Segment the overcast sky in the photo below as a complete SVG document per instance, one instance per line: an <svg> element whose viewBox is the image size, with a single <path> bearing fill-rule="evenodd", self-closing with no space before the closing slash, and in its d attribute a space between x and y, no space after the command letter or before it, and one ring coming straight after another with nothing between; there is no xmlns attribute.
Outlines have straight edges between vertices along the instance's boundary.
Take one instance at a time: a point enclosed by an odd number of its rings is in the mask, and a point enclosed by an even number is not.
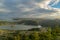
<svg viewBox="0 0 60 40"><path fill-rule="evenodd" d="M10 19L18 17L16 18L40 18L53 19L57 19L55 18L60 19L60 0L0 0L0 19L6 19L10 20Z"/></svg>

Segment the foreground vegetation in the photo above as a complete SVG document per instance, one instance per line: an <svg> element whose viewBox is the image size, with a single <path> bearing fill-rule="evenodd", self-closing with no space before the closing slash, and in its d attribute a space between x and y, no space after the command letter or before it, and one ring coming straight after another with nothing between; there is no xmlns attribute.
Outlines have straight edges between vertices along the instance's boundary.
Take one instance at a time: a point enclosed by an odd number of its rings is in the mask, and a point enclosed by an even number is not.
<svg viewBox="0 0 60 40"><path fill-rule="evenodd" d="M36 28L33 30L30 29L30 31L26 30L25 31L23 30L5 30L7 31L3 30L4 31L7 33L0 35L0 40L60 40L60 27L57 26L53 28L50 27L44 28L37 30ZM1 32L1 31L0 30L0 32Z"/></svg>

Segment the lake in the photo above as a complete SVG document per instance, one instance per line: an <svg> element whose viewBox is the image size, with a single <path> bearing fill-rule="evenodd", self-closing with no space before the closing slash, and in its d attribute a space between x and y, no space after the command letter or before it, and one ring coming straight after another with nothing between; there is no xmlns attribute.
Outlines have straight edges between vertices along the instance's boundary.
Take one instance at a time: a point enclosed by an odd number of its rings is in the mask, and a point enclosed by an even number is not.
<svg viewBox="0 0 60 40"><path fill-rule="evenodd" d="M4 29L11 30L27 30L33 28L38 28L40 26L36 26L24 25L14 25L14 27L11 27L11 25L6 25L4 26L0 26L0 29Z"/></svg>

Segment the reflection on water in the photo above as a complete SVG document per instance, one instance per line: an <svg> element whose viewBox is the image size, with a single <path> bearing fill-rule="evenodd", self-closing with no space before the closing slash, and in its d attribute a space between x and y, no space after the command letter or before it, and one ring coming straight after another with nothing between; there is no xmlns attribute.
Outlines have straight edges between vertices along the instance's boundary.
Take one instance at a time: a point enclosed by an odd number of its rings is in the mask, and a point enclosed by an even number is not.
<svg viewBox="0 0 60 40"><path fill-rule="evenodd" d="M38 28L38 26L34 26L22 25L14 25L14 27L11 27L11 25L7 26L0 26L0 29L4 29L13 30L25 30L33 28Z"/></svg>

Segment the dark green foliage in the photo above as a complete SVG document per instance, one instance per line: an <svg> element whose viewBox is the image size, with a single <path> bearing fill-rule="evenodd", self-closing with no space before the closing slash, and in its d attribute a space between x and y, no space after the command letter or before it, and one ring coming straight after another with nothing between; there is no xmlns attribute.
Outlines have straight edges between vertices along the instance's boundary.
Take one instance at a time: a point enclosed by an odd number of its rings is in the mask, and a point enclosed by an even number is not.
<svg viewBox="0 0 60 40"><path fill-rule="evenodd" d="M60 40L60 27L57 26L53 28L49 27L45 29L41 29L40 31L33 30L35 31L31 30L33 31L15 31L15 33L11 33L7 36L3 36L5 37L3 39L2 35L0 39L4 40L2 39L7 40ZM44 31L43 32L43 30L44 30Z"/></svg>
<svg viewBox="0 0 60 40"><path fill-rule="evenodd" d="M40 28L31 28L33 29L29 29L28 31L40 31Z"/></svg>
<svg viewBox="0 0 60 40"><path fill-rule="evenodd" d="M23 23L26 25L38 25L36 21L31 20L27 20Z"/></svg>

